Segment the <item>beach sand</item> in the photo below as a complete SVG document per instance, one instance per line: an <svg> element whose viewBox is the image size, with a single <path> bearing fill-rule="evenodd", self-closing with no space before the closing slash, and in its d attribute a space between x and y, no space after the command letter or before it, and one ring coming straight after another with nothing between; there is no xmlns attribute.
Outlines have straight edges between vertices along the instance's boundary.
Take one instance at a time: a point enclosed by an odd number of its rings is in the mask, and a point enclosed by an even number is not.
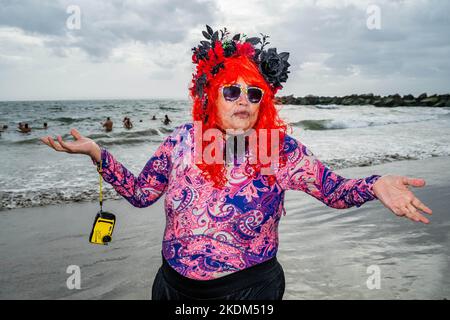
<svg viewBox="0 0 450 320"><path fill-rule="evenodd" d="M378 201L371 201L358 208L339 210L330 208L304 192L287 191L285 203L287 215L282 217L279 228L280 242L278 257L287 277L284 299L450 299L450 253L449 227L450 223L450 157L436 157L423 160L400 161L369 167L346 168L335 172L347 178L357 178L377 174L395 174L426 179L426 187L414 189L415 194L434 211L429 226L397 217ZM88 240L94 217L98 209L98 203L81 203L9 210L0 212L0 299L149 299L153 280L161 261L161 244L165 223L162 198L149 208L135 208L125 200L105 201L104 210L115 213L118 218L111 245L105 246L89 244ZM66 272L69 265L79 266L81 273L81 289L68 289L65 282L71 275ZM380 289L369 289L366 283L371 274L367 273L369 265L380 271Z"/></svg>

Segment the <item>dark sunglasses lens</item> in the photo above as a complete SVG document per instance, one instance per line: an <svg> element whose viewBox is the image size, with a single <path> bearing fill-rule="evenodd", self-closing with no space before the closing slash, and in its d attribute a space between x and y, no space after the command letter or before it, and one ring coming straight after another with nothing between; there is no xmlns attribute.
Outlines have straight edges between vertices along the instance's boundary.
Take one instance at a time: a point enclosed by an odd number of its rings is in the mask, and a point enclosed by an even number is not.
<svg viewBox="0 0 450 320"><path fill-rule="evenodd" d="M223 92L224 98L228 101L233 101L239 98L241 91L240 87L234 86L223 87Z"/></svg>
<svg viewBox="0 0 450 320"><path fill-rule="evenodd" d="M261 90L257 88L249 88L248 91L248 98L251 103L258 103L261 101L262 97L263 94Z"/></svg>

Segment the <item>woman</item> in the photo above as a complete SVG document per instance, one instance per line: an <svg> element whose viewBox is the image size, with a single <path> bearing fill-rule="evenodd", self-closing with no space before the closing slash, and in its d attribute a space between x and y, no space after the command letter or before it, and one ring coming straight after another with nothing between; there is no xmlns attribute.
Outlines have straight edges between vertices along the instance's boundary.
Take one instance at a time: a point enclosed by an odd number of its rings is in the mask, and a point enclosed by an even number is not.
<svg viewBox="0 0 450 320"><path fill-rule="evenodd" d="M282 299L285 287L284 271L276 258L278 246L278 223L284 212L284 191L289 190L301 190L323 202L330 207L338 209L359 206L376 198L397 215L425 223L429 222L418 210L431 214L430 210L409 190L408 186L424 186L425 180L392 175L374 175L361 179L347 179L338 175L325 166L301 142L286 134L286 125L279 117L273 102L276 92L287 79L289 54L276 52L273 48L264 51L267 37L242 39L239 34L229 39L226 29L214 32L208 25L203 34L208 41L202 41L200 46L193 48L193 61L197 66L190 91L193 102L193 122L179 126L164 141L149 160L141 173L136 177L115 159L113 155L72 128L73 142L64 142L59 135L56 142L48 135L41 140L57 151L89 155L97 166L102 167L102 177L135 207L148 207L165 194L166 225L162 247L162 265L155 278L152 289L152 299ZM255 132L256 139L248 139L241 163L224 163L222 151L226 149L231 137L236 139ZM258 156L270 149L270 162ZM280 135L264 135L268 128ZM254 47L261 43L259 50Z"/></svg>

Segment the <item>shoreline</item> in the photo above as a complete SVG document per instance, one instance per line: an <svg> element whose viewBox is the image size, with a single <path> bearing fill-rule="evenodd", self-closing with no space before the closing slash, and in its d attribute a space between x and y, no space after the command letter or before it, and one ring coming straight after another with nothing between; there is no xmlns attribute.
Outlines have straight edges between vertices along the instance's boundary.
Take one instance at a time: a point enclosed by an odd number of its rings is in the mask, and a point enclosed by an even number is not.
<svg viewBox="0 0 450 320"><path fill-rule="evenodd" d="M446 275L449 271L450 241L448 237L450 196L450 157L437 157L424 160L406 160L366 167L347 168L334 171L349 179L376 174L397 174L423 178L428 182L424 188L414 188L414 194L433 210L429 225L417 224L393 214L378 201L371 201L360 207L340 210L330 208L303 192L287 191L285 199L286 216L282 217L279 227L280 244L277 256L284 269L286 280L285 299L450 299L450 281ZM117 220L112 243L107 246L89 244L88 239L94 218L99 206L97 202L87 202L14 209L0 213L2 229L0 236L1 259L0 288L0 299L149 299L154 276L161 264L161 243L165 226L164 202L162 197L152 206L145 208L135 208L124 199L104 201L104 210L116 214ZM367 269L371 264L381 267L381 289L371 291L366 287ZM65 284L69 276L66 269L71 265L79 266L81 271L81 290L69 290Z"/></svg>
<svg viewBox="0 0 450 320"><path fill-rule="evenodd" d="M404 162L413 161L427 161L428 159L441 158L448 158L450 164L450 156L442 155L435 155L433 154L423 159L410 159L398 158L398 160L390 160L386 159L383 162L374 164L373 163L367 164L367 161L364 162L364 165L360 166L341 167L337 165L331 165L324 161L323 161L325 165L329 166L333 171L346 170L357 170L357 168L364 168L382 165L386 165L392 163ZM59 205L64 205L90 203L95 203L96 200L85 199L79 200L73 200L73 196L70 200L58 199L57 202L51 203L46 203L38 205L30 205L20 206L12 208L6 207L0 207L0 214L8 213L14 210L30 208L36 208ZM112 201L122 200L121 196L117 194L115 190L108 187L108 189L103 190L103 197L105 200ZM97 187L93 187L95 188L88 193L94 192L95 196L91 197L94 199L98 196ZM393 156L389 159L395 159ZM32 202L30 199L28 203ZM375 162L375 159L371 161Z"/></svg>

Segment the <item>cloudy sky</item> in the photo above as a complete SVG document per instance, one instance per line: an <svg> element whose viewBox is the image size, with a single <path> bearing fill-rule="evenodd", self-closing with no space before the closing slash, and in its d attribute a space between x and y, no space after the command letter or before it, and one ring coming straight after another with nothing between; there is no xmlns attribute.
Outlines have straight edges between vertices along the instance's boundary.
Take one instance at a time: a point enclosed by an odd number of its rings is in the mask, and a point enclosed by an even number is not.
<svg viewBox="0 0 450 320"><path fill-rule="evenodd" d="M0 100L138 98L177 98L188 99L188 89L194 66L191 62L191 48L197 45L202 38L201 32L207 23L216 30L225 27L233 34L242 33L255 37L260 33L269 34L271 45L279 51L290 51L291 74L280 95L342 95L356 93L393 94L450 93L450 0L313 0L253 1L163 0L85 1L45 0L27 1L0 0Z"/></svg>

